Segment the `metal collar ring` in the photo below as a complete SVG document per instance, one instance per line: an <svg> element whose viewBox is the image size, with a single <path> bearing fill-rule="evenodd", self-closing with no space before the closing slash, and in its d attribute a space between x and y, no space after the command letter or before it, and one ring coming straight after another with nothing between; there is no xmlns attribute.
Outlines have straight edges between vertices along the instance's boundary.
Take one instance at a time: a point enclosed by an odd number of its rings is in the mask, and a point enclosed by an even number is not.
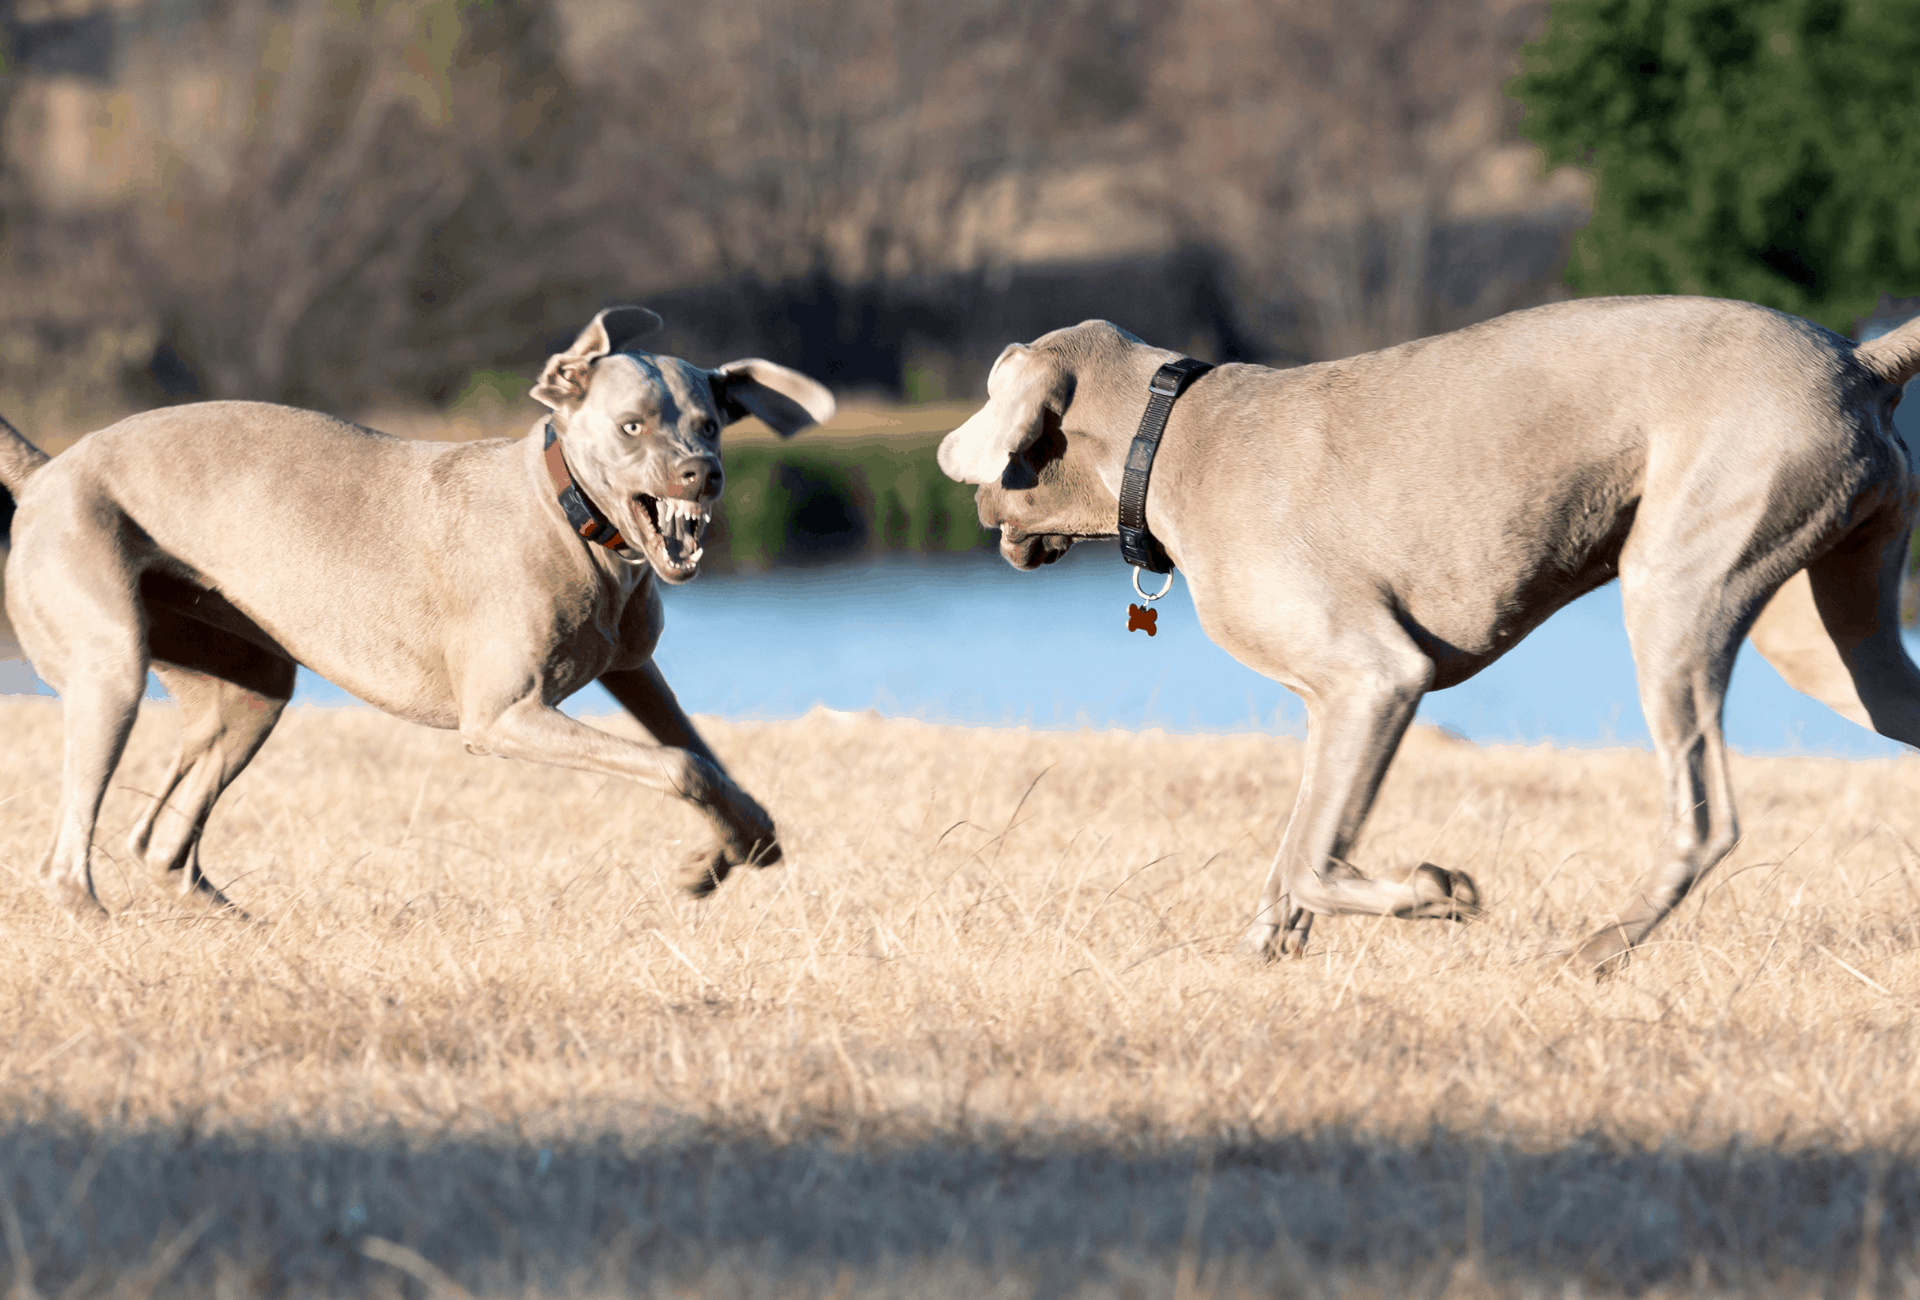
<svg viewBox="0 0 1920 1300"><path fill-rule="evenodd" d="M1143 601L1152 602L1165 596L1170 591L1174 578L1173 574L1170 570L1165 576L1165 583L1159 592L1152 594L1146 593L1141 586L1142 566L1134 565L1133 570L1133 586Z"/></svg>

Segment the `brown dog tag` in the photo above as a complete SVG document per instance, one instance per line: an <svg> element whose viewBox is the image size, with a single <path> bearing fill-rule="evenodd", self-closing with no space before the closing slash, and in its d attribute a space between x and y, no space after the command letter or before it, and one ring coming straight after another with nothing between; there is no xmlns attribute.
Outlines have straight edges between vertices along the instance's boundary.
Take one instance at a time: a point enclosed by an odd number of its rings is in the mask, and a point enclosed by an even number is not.
<svg viewBox="0 0 1920 1300"><path fill-rule="evenodd" d="M1143 630L1150 636L1156 635L1157 611L1147 606L1130 604L1127 630L1131 632L1137 630Z"/></svg>

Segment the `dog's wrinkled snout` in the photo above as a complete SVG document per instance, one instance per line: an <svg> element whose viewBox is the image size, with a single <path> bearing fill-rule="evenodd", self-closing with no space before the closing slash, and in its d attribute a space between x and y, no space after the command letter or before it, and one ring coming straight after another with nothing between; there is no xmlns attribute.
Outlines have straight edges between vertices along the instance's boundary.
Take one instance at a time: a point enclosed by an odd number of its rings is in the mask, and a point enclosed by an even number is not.
<svg viewBox="0 0 1920 1300"><path fill-rule="evenodd" d="M683 500L700 501L718 497L722 492L724 481L723 470L718 458L702 455L684 457L674 462L669 471L667 495Z"/></svg>

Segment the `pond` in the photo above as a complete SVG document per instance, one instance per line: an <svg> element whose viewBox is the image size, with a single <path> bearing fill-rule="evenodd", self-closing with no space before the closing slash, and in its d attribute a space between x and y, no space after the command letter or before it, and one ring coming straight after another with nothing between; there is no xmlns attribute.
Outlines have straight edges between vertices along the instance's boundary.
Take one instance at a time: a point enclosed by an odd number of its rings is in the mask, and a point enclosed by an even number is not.
<svg viewBox="0 0 1920 1300"><path fill-rule="evenodd" d="M1082 545L1052 567L1021 574L989 554L747 576L705 577L666 592L668 626L657 659L689 711L745 718L793 718L817 705L960 724L1304 733L1304 709L1287 690L1235 661L1202 634L1182 580L1160 607L1157 636L1125 632L1131 575L1112 544ZM1562 610L1494 666L1464 684L1428 695L1418 717L1483 743L1648 744L1616 583ZM1725 712L1728 740L1743 752L1886 756L1904 751L1792 690L1750 647L1742 648ZM296 702L345 703L351 697L304 673ZM618 710L595 686L569 700L568 711L586 716Z"/></svg>
<svg viewBox="0 0 1920 1300"><path fill-rule="evenodd" d="M689 712L768 720L797 716L818 705L967 725L1304 733L1304 709L1286 689L1237 663L1202 634L1182 580L1161 604L1156 637L1125 632L1131 575L1112 544L1089 544L1037 573L1020 573L987 554L727 577L709 575L666 592L668 627L657 659ZM1648 745L1616 584L1565 608L1495 665L1464 684L1428 695L1417 717L1483 743L1552 743L1577 746ZM1888 756L1904 751L1791 690L1749 646L1741 651L1726 709L1726 735L1742 752ZM303 670L294 699L296 704L351 705L352 697ZM566 711L583 717L618 711L597 685L571 698ZM37 684L17 670L0 676L0 689L33 690Z"/></svg>

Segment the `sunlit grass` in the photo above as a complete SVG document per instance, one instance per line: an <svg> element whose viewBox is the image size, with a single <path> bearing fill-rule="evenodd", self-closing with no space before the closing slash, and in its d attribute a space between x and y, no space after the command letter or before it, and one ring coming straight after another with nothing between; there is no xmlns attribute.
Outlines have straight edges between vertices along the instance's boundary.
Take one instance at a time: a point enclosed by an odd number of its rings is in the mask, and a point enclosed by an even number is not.
<svg viewBox="0 0 1920 1300"><path fill-rule="evenodd" d="M1231 955L1300 775L1301 747L1285 738L964 730L818 713L796 723L705 723L715 747L780 820L789 858L694 904L670 884L696 819L668 801L598 777L465 756L456 740L362 711L295 711L216 815L203 857L260 924L179 910L131 869L118 843L172 744L169 709L147 711L107 807L96 872L111 921L76 927L31 886L57 795L58 707L20 699L0 704L0 991L3 1190L42 1292L105 1293L161 1262L163 1293L345 1293L410 1277L408 1257L369 1261L362 1240L393 1241L482 1294L1033 1294L1612 1293L1820 1293L1871 1257L1886 1295L1913 1286L1920 1194L1911 1157L1919 1073L1914 763L1735 759L1746 838L1622 978L1599 988L1561 968L1560 954L1621 900L1658 828L1654 762L1646 752L1472 747L1418 730L1397 762L1357 858L1375 872L1431 860L1475 873L1491 908L1475 925L1323 919L1306 960L1256 968Z"/></svg>

